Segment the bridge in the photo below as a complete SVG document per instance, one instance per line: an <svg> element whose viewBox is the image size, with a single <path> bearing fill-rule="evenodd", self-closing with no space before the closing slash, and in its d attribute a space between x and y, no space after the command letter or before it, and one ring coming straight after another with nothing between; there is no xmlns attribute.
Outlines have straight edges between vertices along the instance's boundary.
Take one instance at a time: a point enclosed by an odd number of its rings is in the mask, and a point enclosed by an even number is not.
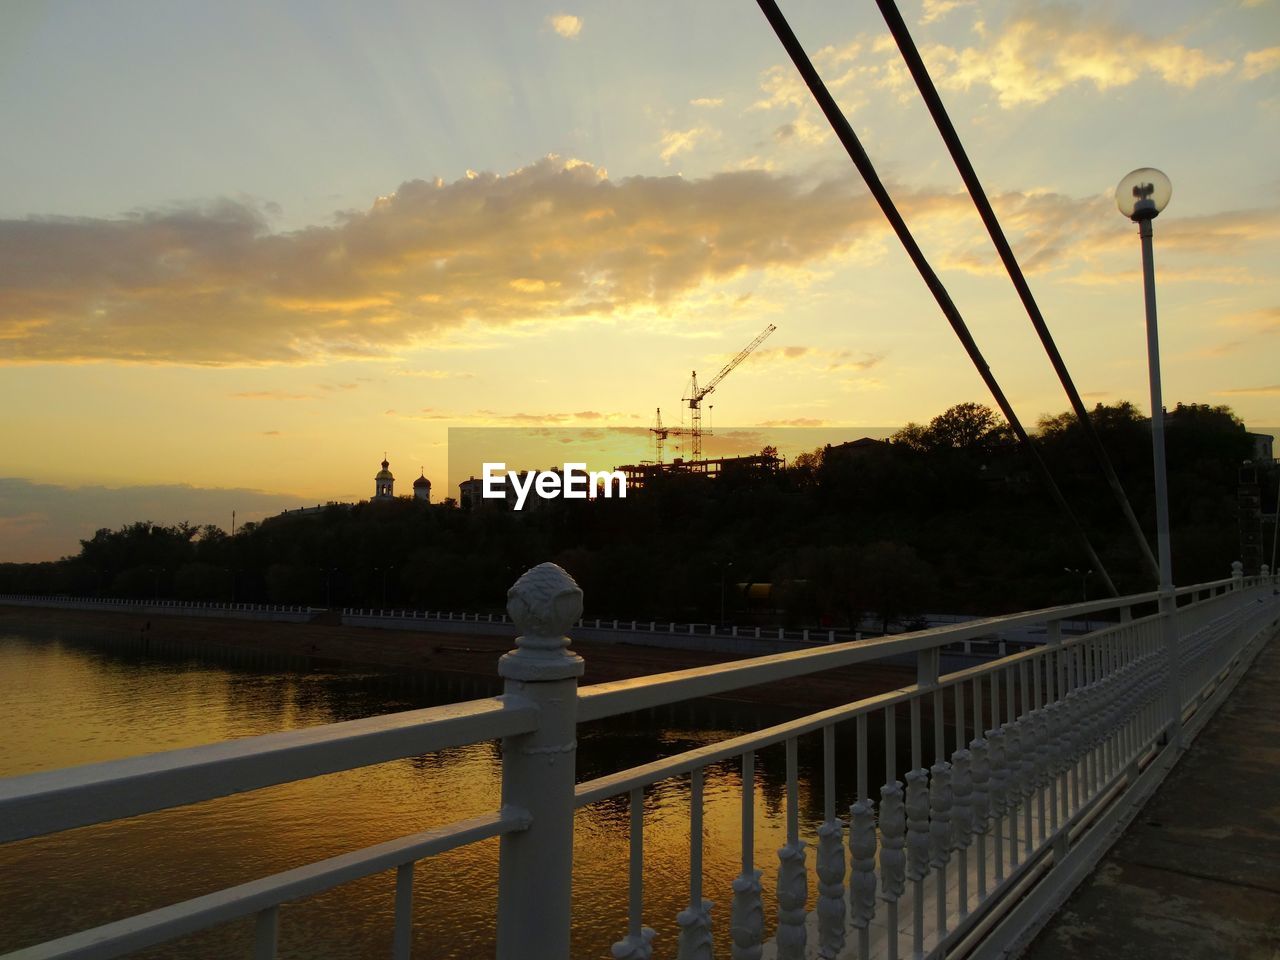
<svg viewBox="0 0 1280 960"><path fill-rule="evenodd" d="M734 960L1018 956L1084 880L1064 919L1092 910L1132 926L1144 886L1123 864L1212 883L1240 873L1225 850L1193 870L1166 849L1136 857L1142 831L1124 836L1101 893L1086 879L1160 786L1243 679L1280 625L1280 579L1267 572L1176 589L1035 610L881 638L843 642L617 682L578 686L585 666L566 635L581 620L583 595L563 569L545 563L526 572L508 592L508 610L520 634L497 668L506 685L501 696L0 780L0 842L8 843L468 744L502 741L502 804L488 813L299 867L7 954L7 960L119 957L238 919L254 918L254 960L275 958L283 905L367 876L394 871L394 959L411 957L415 864L460 846L498 837L497 952L499 960L564 960L575 955L570 941L575 810L621 797L630 811L630 854L616 878L629 892L628 917L611 952L619 960L710 960L718 937ZM574 767L578 724L881 659L914 657L915 683L581 782ZM646 913L645 793L653 784L682 782L689 830L688 905L673 918ZM741 780L741 871L729 889L704 889L704 770L720 762L736 764ZM1214 796L1234 823L1248 818L1247 805L1274 792L1276 749L1255 751L1253 767L1242 772L1227 760L1233 740L1249 743L1249 723L1278 723L1265 679L1247 697L1264 716L1238 716L1204 761L1225 777ZM755 862L756 754L774 746L786 751L786 840L775 863ZM801 837L798 751L810 737L821 744L823 818L811 850ZM944 673L964 644L996 632L1043 628L1046 643ZM1033 957L1088 956L1119 941L1082 945L1060 930L1036 944ZM1063 632L1064 621L1110 621L1079 636ZM765 883L776 886L776 914L765 917ZM1253 775L1255 794L1231 778ZM1274 644L1264 662L1280 670Z"/></svg>

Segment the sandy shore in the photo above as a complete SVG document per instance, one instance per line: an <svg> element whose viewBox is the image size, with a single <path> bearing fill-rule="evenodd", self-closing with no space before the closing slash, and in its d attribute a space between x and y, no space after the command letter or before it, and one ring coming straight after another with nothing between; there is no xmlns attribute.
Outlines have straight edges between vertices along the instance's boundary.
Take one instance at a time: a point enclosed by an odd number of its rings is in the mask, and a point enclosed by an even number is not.
<svg viewBox="0 0 1280 960"><path fill-rule="evenodd" d="M208 646L214 655L219 647L306 658L322 666L374 667L420 673L497 677L497 659L513 646L510 637L490 637L467 634L422 633L343 626L338 622L300 624L142 615L126 611L84 611L0 606L0 632L66 633L79 639L109 641L134 640L145 635L156 650L171 642L175 647ZM810 709L834 706L912 683L913 669L871 663L738 691L724 699ZM618 680L731 661L735 655L693 650L679 650L576 640L573 649L587 660L583 685Z"/></svg>

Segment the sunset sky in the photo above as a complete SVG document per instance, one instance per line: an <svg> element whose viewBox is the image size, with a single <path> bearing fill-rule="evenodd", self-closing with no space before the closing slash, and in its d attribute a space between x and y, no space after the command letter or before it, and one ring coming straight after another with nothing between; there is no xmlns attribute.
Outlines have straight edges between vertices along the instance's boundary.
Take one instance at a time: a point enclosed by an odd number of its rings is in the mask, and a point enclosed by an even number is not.
<svg viewBox="0 0 1280 960"><path fill-rule="evenodd" d="M207 3L9 1L0 6L0 386L0 560L50 559L77 550L76 539L130 520L242 522L310 502L366 498L385 450L404 494L422 466L444 497L448 427L648 426L657 406L676 424L690 369L708 377L770 322L778 332L715 393L717 423L847 428L849 439L989 397L754 3L736 2ZM1280 423L1280 1L1058 3L908 0L901 7L1086 400L1148 403L1137 230L1117 213L1111 192L1129 169L1153 164L1171 176L1174 198L1155 226L1166 402L1228 403L1256 430ZM782 3L1027 424L1068 405L872 1Z"/></svg>

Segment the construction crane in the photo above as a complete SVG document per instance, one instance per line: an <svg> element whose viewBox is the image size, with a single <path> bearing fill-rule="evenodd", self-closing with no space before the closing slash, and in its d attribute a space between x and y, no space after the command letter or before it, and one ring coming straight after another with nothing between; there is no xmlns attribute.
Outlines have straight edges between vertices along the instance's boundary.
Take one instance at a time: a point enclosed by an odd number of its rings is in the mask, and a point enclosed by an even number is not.
<svg viewBox="0 0 1280 960"><path fill-rule="evenodd" d="M707 384L698 387L696 369L692 373L692 378L686 396L682 398L692 412L689 433L692 439L692 458L695 462L701 459L701 404L703 399L714 391L718 384L769 337L776 329L776 325L771 324L724 366Z"/></svg>
<svg viewBox="0 0 1280 960"><path fill-rule="evenodd" d="M686 436L690 434L689 429L665 426L662 424L661 409L656 409L654 426L649 429L655 436L656 462L661 465L664 461L664 445L669 436Z"/></svg>

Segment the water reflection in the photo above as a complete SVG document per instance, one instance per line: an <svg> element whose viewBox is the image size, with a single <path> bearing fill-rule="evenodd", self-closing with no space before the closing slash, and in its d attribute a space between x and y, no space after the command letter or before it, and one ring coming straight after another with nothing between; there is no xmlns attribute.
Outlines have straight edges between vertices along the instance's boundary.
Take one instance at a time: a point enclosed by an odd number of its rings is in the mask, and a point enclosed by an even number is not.
<svg viewBox="0 0 1280 960"><path fill-rule="evenodd" d="M5 905L1 952L493 809L500 803L499 744L487 742L0 847L0 899ZM375 673L315 672L168 659L96 648L65 637L0 636L0 775L11 775L491 695L497 684L454 677L432 685ZM493 955L497 840L463 848L419 864L415 876L415 955L445 958ZM787 716L779 711L705 701L584 725L579 738L579 779L589 779L775 723ZM574 957L605 957L626 928L628 804L619 796L580 811L576 822ZM390 955L394 877L388 872L281 909L280 957L343 960ZM675 916L688 899L688 781L678 778L649 787L645 795L646 921L660 931L655 956L675 956ZM726 954L731 879L740 871L740 774L736 760L715 763L706 770L704 880L718 931L718 950ZM779 745L757 755L755 860L766 872L766 912L772 929L775 852L785 841L783 751ZM220 958L249 955L253 925L245 920L138 955L150 957ZM801 739L802 836L812 842L822 814L821 737ZM837 796L846 806L853 793L852 724L837 733L843 762ZM883 778L882 753L868 757L872 784Z"/></svg>

